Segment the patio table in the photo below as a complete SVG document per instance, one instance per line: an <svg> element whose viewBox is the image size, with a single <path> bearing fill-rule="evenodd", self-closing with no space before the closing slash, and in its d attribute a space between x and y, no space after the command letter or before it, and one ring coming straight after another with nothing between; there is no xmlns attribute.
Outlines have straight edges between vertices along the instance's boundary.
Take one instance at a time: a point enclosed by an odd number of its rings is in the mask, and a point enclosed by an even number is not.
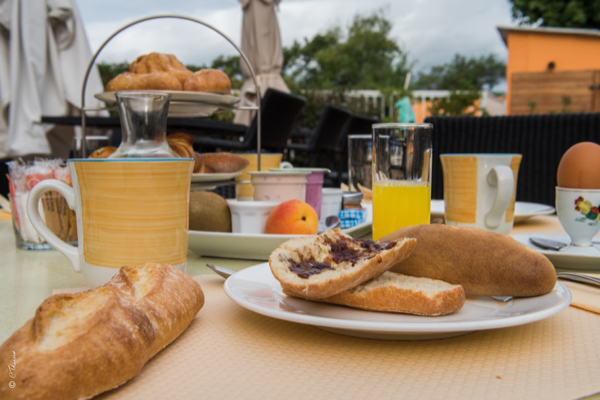
<svg viewBox="0 0 600 400"><path fill-rule="evenodd" d="M333 334L314 327L269 318L244 309L228 298L223 289L223 280L204 266L209 262L235 271L260 263L256 261L199 257L190 252L187 270L201 285L206 297L205 305L188 329L173 343L148 362L140 374L122 387L98 396L103 399L202 398L242 398L247 399L302 398L320 399L415 398L557 399L600 398L600 315L571 306L548 319L516 327L475 332L455 338L415 342L370 340ZM84 286L81 276L73 272L66 258L57 251L25 251L15 249L11 220L0 212L0 343L31 318L39 304L55 290ZM563 233L556 216L540 216L515 226L512 233Z"/></svg>

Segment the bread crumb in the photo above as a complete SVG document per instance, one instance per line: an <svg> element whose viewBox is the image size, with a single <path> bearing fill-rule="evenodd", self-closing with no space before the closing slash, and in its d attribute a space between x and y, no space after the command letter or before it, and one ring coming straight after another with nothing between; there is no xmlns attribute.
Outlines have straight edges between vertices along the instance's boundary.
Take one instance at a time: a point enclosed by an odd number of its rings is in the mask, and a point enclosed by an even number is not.
<svg viewBox="0 0 600 400"><path fill-rule="evenodd" d="M496 376L496 379L500 379L501 381L502 377L500 376Z"/></svg>

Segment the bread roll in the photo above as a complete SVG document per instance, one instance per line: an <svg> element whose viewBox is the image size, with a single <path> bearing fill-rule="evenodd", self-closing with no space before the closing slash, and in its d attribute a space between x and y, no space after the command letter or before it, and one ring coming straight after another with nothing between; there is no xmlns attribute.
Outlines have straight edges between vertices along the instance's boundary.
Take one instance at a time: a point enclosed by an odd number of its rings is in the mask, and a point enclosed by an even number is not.
<svg viewBox="0 0 600 400"><path fill-rule="evenodd" d="M190 144L186 141L182 139L171 138L167 138L167 142L170 148L178 155L183 158L192 158L196 159L194 150Z"/></svg>
<svg viewBox="0 0 600 400"><path fill-rule="evenodd" d="M454 227L445 225L433 224L403 228L381 239L388 240L409 236L417 239L417 246L409 258L395 265L391 271L413 276L424 277L462 285L467 295L524 297L541 295L550 292L556 284L556 274L552 263L543 255L519 243L511 237L470 227Z"/></svg>
<svg viewBox="0 0 600 400"><path fill-rule="evenodd" d="M138 74L127 72L125 72L118 75L107 83L106 92L115 91L151 90L163 90L182 91L182 85L176 77L167 72L156 72L144 74Z"/></svg>
<svg viewBox="0 0 600 400"><path fill-rule="evenodd" d="M192 73L172 54L163 54L154 52L147 55L139 56L135 61L130 64L129 72L140 74L147 74L155 72L166 72L176 78L180 84L180 88L175 90L182 90L183 84Z"/></svg>
<svg viewBox="0 0 600 400"><path fill-rule="evenodd" d="M180 139L188 142L192 147L194 143L194 135L187 133L181 132L178 132L167 135L167 140L172 139Z"/></svg>
<svg viewBox="0 0 600 400"><path fill-rule="evenodd" d="M358 286L333 296L316 300L322 302L343 305L356 308L374 311L393 312L429 316L436 316L449 314L460 310L465 302L465 294L462 286L449 284L442 281L425 278L413 277L391 272L384 272L383 274ZM290 293L284 289L283 293L302 298L295 293Z"/></svg>
<svg viewBox="0 0 600 400"><path fill-rule="evenodd" d="M110 282L93 290L81 293L56 295L45 300L37 310L34 317L12 335L0 348L0 359L5 365L15 356L16 370L12 377L7 373L0 374L0 398L62 400L88 398L121 385L139 373L147 361L181 334L187 327L204 304L204 297L200 286L186 274L168 265L150 264L140 267L122 267L119 272ZM9 381L14 381L14 388L9 388Z"/></svg>
<svg viewBox="0 0 600 400"><path fill-rule="evenodd" d="M124 72L111 79L108 83L105 89L107 92L118 91L146 90L145 83L141 76L137 74L128 72Z"/></svg>
<svg viewBox="0 0 600 400"><path fill-rule="evenodd" d="M168 72L152 72L154 73L144 74L140 75L144 83L144 89L149 90L158 90L181 91L182 89L182 85L178 79L173 75Z"/></svg>
<svg viewBox="0 0 600 400"><path fill-rule="evenodd" d="M229 152L219 152L217 153L201 153L199 158L201 163L205 165L208 169L218 173L227 173L240 171L246 167L250 162L244 158Z"/></svg>
<svg viewBox="0 0 600 400"><path fill-rule="evenodd" d="M202 69L194 73L184 82L183 89L187 91L206 92L222 94L231 94L231 82L226 73L216 69Z"/></svg>
<svg viewBox="0 0 600 400"><path fill-rule="evenodd" d="M269 265L274 276L288 293L294 293L304 298L313 299L320 299L332 296L357 286L366 281L380 275L393 265L408 257L416 244L416 239L405 238L383 243L376 243L369 240L354 239L336 229L327 231L318 236L309 236L292 239L280 245L269 257Z"/></svg>

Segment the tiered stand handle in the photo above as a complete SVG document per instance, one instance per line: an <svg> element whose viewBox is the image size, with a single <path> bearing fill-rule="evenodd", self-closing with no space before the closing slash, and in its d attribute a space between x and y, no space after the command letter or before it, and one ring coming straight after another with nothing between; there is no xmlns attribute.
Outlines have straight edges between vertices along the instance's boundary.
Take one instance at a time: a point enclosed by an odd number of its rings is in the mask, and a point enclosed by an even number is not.
<svg viewBox="0 0 600 400"><path fill-rule="evenodd" d="M239 107L240 110L257 110L257 157L258 169L260 172L261 162L261 96L256 76L252 66L247 57L237 45L228 37L224 33L212 26L202 21L190 17L174 15L159 15L139 19L124 26L115 32L107 39L104 42L94 54L88 66L85 76L82 88L81 100L82 122L82 137L76 138L76 146L80 151L81 156L85 158L85 141L86 119L86 111L98 111L107 109L105 108L85 108L85 97L86 89L90 73L95 62L99 54L108 43L117 35L130 27L139 23L151 20L169 18L186 20L197 23L213 30L229 42L238 52L248 67L255 85L257 94L257 106Z"/></svg>

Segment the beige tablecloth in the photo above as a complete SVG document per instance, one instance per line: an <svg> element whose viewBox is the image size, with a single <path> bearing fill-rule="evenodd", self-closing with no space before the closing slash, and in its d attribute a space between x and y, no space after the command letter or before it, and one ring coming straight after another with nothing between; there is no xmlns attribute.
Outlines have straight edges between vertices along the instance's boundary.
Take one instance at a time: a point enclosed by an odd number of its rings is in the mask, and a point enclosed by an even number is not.
<svg viewBox="0 0 600 400"><path fill-rule="evenodd" d="M313 327L269 318L241 308L225 295L220 277L207 275L194 278L201 284L206 296L206 304L186 332L147 364L138 376L122 387L102 395L101 399L282 399L293 398L316 399L426 399L433 398L456 399L574 399L600 392L600 316L571 307L545 320L517 327L476 332L458 338L418 342L397 342L353 338L326 332Z"/></svg>

